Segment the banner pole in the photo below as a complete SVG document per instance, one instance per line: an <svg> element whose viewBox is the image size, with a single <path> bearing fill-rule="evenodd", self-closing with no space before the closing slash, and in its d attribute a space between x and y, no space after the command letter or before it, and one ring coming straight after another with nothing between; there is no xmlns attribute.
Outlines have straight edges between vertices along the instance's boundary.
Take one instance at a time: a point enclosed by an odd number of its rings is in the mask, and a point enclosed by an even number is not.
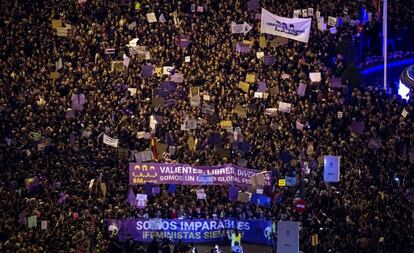
<svg viewBox="0 0 414 253"><path fill-rule="evenodd" d="M383 48L384 66L384 82L383 84L385 92L387 89L387 58L388 52L387 37L387 0L383 0Z"/></svg>

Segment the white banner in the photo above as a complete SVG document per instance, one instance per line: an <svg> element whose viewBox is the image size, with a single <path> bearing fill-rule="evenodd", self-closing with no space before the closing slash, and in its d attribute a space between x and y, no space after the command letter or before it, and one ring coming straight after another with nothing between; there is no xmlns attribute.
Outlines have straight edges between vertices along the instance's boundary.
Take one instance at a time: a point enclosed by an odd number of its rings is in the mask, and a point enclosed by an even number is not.
<svg viewBox="0 0 414 253"><path fill-rule="evenodd" d="M279 36L307 43L309 39L312 19L310 18L302 19L304 18L287 18L278 16L273 14L262 8L261 23L261 33L265 33Z"/></svg>

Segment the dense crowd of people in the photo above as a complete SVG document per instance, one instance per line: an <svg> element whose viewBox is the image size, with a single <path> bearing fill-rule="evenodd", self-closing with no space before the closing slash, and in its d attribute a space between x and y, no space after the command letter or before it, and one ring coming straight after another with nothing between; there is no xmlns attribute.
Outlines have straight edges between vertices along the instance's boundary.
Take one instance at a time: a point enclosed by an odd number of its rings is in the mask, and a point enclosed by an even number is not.
<svg viewBox="0 0 414 253"><path fill-rule="evenodd" d="M0 150L0 252L112 252L117 242L107 236L102 223L105 218L212 218L225 217L301 221L300 246L302 252L312 252L311 235L317 233L319 238L318 252L411 252L414 245L414 210L412 200L414 184L414 161L413 100L406 101L395 95L388 95L378 87L360 87L359 83L344 82L342 88L329 88L329 80L342 75L349 65L354 64L359 30L347 22L334 34L318 30L317 23L313 18L310 42L306 44L290 40L286 44L261 48L259 44L260 30L260 9L248 10L246 1L175 1L69 1L1 1L0 102L1 131ZM207 200L197 200L193 186L178 186L175 193L168 193L168 185L161 185L160 193L150 195L147 208L141 209L131 207L126 200L128 192L128 163L132 150L143 151L150 147L150 138L140 138L139 132L151 132L156 141L175 148L160 154L157 162L174 162L195 165L214 165L230 163L253 169L272 171L274 185L269 194L280 193L281 201L273 201L270 208L228 200L228 191L226 186L206 186ZM325 16L342 16L345 5L351 19L357 20L362 5L375 14L371 1L353 1L299 0L277 1L260 0L260 6L278 15L292 18L293 10L311 7ZM173 104L153 103L159 98L158 87L170 77L153 73L147 77L142 76L142 68L149 63L156 67L171 66L185 78L176 90L163 95L165 99L175 99ZM323 155L341 156L341 181L328 186L323 180ZM402 27L413 23L413 8L390 8L391 26ZM254 93L258 88L257 81L245 92L236 86L249 73L256 73L256 79L266 83L267 98L255 98ZM132 54L126 45L135 38L150 51L150 59ZM58 36L50 23L52 19L60 19L63 26L70 24L70 34L66 37ZM230 26L232 22L252 24L253 29L245 35L231 33ZM198 106L191 105L189 96L191 87L199 87L201 97L210 96ZM277 108L280 101L293 104L290 113L266 114L266 108ZM233 133L219 127L222 120L230 120L234 128L240 127L241 135L236 143ZM275 179L296 176L299 185L292 187L278 187ZM249 53L236 52L236 42L248 39L254 43ZM307 202L306 212L297 212L291 204L298 196ZM102 143L102 133L119 139L119 147L115 148ZM197 119L197 130L182 131L181 126L187 118ZM275 63L269 66L255 56L260 51L275 57ZM112 61L122 61L125 53L131 60L128 67L111 69ZM176 35L190 35L188 48L176 44ZM128 241L128 252L144 252L144 246ZM322 82L310 82L309 72L322 72ZM296 91L300 82L307 85L305 96L299 96ZM33 215L37 216L37 226L29 229L27 218ZM154 11L159 22L149 23L146 14ZM219 142L210 143L208 135L219 132ZM145 186L133 186L134 193L146 193ZM156 116L158 124L150 130L150 116ZM210 115L201 110L206 103L213 109ZM203 7L203 11L193 11L192 4ZM106 183L105 191L99 188L97 181ZM115 48L115 54L105 54L107 48ZM97 180L93 188L88 187L91 178ZM41 220L48 220L46 229L41 228ZM61 61L57 76L50 77ZM304 125L302 130L296 127L297 120ZM235 108L241 108L245 113L234 112ZM135 21L136 27L127 28ZM125 156L120 150L128 150ZM389 1L401 3L410 1Z"/></svg>

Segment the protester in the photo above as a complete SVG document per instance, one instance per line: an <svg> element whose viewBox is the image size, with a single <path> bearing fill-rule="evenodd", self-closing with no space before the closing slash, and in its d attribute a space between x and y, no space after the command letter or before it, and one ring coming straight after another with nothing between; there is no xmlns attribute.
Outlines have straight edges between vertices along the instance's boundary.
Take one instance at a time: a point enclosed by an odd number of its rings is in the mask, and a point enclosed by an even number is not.
<svg viewBox="0 0 414 253"><path fill-rule="evenodd" d="M318 252L411 252L414 245L414 209L407 195L414 187L414 169L413 99L406 101L395 95L390 95L369 83L362 87L358 78L358 55L360 34L356 25L346 21L333 33L319 30L314 15L309 43L291 41L276 46L273 36L266 36L266 46L260 47L260 9L249 10L246 2L209 0L192 2L186 1L34 1L2 1L0 44L0 119L0 252L117 252L136 248L137 243L125 244L117 240L118 231L113 227L111 231L104 228L103 220L128 218L213 219L224 218L301 221L300 250L312 253L311 235L319 235ZM137 209L127 202L128 192L147 193L145 186L128 187L128 162L136 162L135 152L152 151L150 161L202 165L236 164L242 167L272 172L272 184L269 191L273 202L268 206L228 200L228 186L206 186L206 200L197 199L194 186L177 186L174 192L168 192L170 185L161 185L159 193L149 194L145 208ZM291 17L295 9L313 8L324 16L342 16L346 5L350 20L358 20L361 5L375 13L372 1L289 0L285 1L259 0L260 6L277 15ZM389 1L390 29L410 36L414 17L409 1ZM326 184L323 179L323 155L341 156L341 178L339 183ZM175 72L183 75L183 82L161 84L171 79L170 73L157 75L158 67L173 66ZM253 29L245 34L231 34L231 22L250 24ZM265 109L278 107L279 102L291 103L290 112L270 114ZM135 38L150 54L134 54L134 49L125 45ZM158 252L159 247L155 239L148 245L138 245L137 252ZM279 188L277 178L296 177L296 186ZM245 40L253 42L249 53L236 52L237 42ZM244 90L236 86L251 72L257 79ZM227 120L241 130L239 135L221 128L220 122ZM196 130L180 130L186 119L197 119ZM306 201L306 210L300 213L292 204L297 197ZM340 88L328 87L334 77L344 77ZM257 81L262 81L267 98L254 97L260 86ZM412 42L401 45L402 55L410 55ZM192 86L199 88L198 101L189 99ZM321 81L310 82L310 72L321 72ZM371 44L379 45L377 32L371 32ZM178 35L189 35L189 45L176 39ZM302 97L296 94L300 83L307 85ZM367 30L379 24L374 19L362 27ZM271 58L270 64L257 56L258 51ZM153 12L157 21L149 23L146 14ZM172 252L181 252L185 246L180 242ZM168 145L162 153L153 143ZM150 126L150 116L156 117L156 126ZM202 111L205 104L211 106L211 112ZM378 50L369 53L378 56Z"/></svg>

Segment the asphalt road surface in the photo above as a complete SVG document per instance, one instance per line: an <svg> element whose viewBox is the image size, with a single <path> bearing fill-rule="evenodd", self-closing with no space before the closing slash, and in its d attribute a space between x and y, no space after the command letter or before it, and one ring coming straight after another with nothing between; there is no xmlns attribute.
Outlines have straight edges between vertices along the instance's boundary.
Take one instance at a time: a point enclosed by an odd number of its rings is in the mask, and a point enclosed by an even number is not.
<svg viewBox="0 0 414 253"><path fill-rule="evenodd" d="M272 253L272 248L268 246L259 245L251 244L243 244L243 253ZM210 253L210 250L215 246L213 245L198 245L197 248L199 253ZM231 253L230 246L228 245L221 245L220 247L221 253Z"/></svg>

